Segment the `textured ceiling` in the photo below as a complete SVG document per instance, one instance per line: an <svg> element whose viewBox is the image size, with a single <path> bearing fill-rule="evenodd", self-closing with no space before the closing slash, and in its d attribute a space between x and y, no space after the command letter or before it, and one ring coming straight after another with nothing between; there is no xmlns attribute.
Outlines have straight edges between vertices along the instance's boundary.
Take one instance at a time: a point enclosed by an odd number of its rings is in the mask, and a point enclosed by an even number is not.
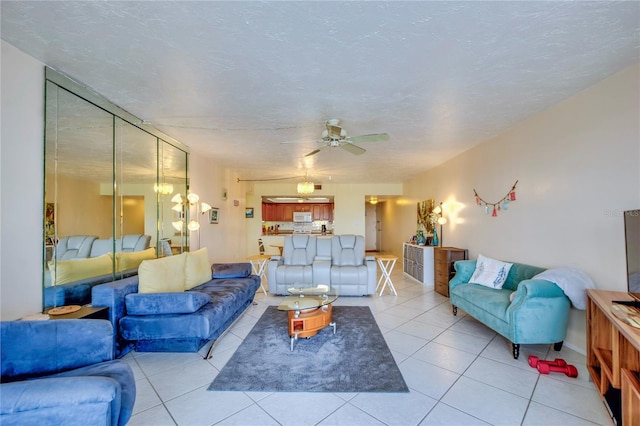
<svg viewBox="0 0 640 426"><path fill-rule="evenodd" d="M55 2L1 1L1 36L5 41L97 91L116 104L192 148L192 152L221 160L225 166L237 168L243 180L308 174L315 182L400 182L446 160L639 60L640 32L640 3L635 1L517 2L185 2ZM367 152L359 157L339 148L326 149L311 158L302 156L317 147L325 119L338 118L351 136L383 132L390 134L390 141L362 143Z"/></svg>

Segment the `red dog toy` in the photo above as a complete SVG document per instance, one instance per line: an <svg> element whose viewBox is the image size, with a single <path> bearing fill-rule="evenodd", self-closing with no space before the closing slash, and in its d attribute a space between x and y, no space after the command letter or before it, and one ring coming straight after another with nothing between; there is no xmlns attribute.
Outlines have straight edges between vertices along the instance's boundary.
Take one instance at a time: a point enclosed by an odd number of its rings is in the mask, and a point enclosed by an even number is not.
<svg viewBox="0 0 640 426"><path fill-rule="evenodd" d="M572 377L574 378L578 376L578 371L576 367L572 365L568 365L563 359L559 359L557 358L553 361L540 360L537 356L529 356L528 360L531 367L536 368L540 374L548 374L551 372L557 372L566 374L568 377Z"/></svg>
<svg viewBox="0 0 640 426"><path fill-rule="evenodd" d="M574 378L578 376L578 371L576 367L572 365L558 366L547 364L538 364L537 370L542 374L549 374L549 372L557 372L566 374L568 377L572 377Z"/></svg>
<svg viewBox="0 0 640 426"><path fill-rule="evenodd" d="M528 358L529 365L533 368L537 368L540 363L548 364L563 367L567 365L566 361L562 359L557 358L553 361L544 360L540 360L537 356L530 355Z"/></svg>

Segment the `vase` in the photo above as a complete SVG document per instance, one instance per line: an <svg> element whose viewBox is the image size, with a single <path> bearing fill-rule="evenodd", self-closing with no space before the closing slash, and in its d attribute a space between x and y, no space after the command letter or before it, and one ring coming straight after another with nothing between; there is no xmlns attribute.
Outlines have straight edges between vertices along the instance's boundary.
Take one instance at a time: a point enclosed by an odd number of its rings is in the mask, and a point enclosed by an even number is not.
<svg viewBox="0 0 640 426"><path fill-rule="evenodd" d="M425 245L426 241L425 237L424 236L422 231L418 231L417 240L417 244L420 245Z"/></svg>
<svg viewBox="0 0 640 426"><path fill-rule="evenodd" d="M433 237L432 242L434 246L438 246L439 245L438 234L437 236L437 231L434 227L433 233Z"/></svg>

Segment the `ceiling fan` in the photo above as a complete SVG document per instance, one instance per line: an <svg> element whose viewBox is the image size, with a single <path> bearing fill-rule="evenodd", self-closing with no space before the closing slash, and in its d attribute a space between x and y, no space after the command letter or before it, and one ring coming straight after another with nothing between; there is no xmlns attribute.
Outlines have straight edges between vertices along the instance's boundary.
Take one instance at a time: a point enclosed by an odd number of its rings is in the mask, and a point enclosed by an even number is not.
<svg viewBox="0 0 640 426"><path fill-rule="evenodd" d="M316 142L325 144L324 145L306 154L305 157L311 156L316 154L327 147L340 147L353 154L358 155L363 154L366 150L354 144L354 142L360 143L365 142L386 141L390 139L388 133L371 134L352 137L348 136L347 131L339 125L340 120L336 119L330 119L325 122L326 129L322 132L322 138Z"/></svg>

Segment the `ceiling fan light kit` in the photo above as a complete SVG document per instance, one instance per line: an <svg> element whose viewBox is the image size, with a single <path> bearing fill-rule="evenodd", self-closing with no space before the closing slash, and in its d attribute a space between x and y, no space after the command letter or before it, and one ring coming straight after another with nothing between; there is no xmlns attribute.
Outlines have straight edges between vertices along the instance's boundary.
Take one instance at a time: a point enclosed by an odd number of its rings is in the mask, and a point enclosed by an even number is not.
<svg viewBox="0 0 640 426"><path fill-rule="evenodd" d="M315 142L322 143L324 145L306 154L305 157L313 156L322 150L328 147L340 147L349 152L355 155L360 155L366 152L366 150L354 144L354 142L368 142L385 141L389 140L389 135L386 133L372 134L352 137L348 136L348 132L343 128L339 126L340 120L336 119L330 119L325 122L325 128L321 135L321 139Z"/></svg>

